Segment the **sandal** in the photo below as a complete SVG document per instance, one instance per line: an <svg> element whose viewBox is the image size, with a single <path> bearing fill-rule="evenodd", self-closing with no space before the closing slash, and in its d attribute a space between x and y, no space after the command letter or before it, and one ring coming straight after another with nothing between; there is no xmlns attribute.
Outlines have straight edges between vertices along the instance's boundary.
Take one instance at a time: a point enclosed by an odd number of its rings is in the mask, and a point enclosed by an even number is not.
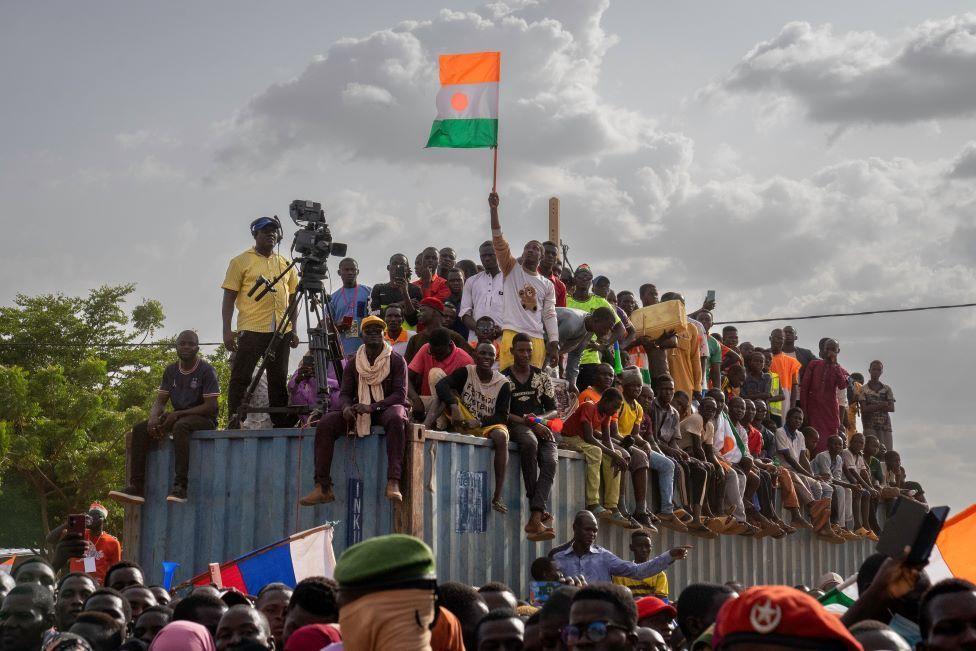
<svg viewBox="0 0 976 651"><path fill-rule="evenodd" d="M501 499L494 499L491 503L492 509L502 514L509 512L507 508Z"/></svg>
<svg viewBox="0 0 976 651"><path fill-rule="evenodd" d="M539 532L530 533L526 536L529 541L536 542L540 542L555 539L555 531L550 528L546 528Z"/></svg>

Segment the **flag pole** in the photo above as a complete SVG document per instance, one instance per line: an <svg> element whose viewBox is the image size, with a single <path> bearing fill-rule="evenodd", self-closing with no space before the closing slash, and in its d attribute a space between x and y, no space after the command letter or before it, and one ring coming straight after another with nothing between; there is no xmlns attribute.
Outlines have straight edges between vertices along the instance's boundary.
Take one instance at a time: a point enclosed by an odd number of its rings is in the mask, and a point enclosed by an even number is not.
<svg viewBox="0 0 976 651"><path fill-rule="evenodd" d="M497 152L498 150L497 145L491 149L493 149L493 169L492 192L496 192L497 176L497 163L498 159Z"/></svg>

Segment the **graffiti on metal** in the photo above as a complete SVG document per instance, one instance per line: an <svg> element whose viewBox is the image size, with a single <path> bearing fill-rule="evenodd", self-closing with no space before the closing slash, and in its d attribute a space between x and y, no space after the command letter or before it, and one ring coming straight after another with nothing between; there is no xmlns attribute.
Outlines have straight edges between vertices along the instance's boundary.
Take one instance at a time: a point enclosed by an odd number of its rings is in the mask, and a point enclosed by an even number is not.
<svg viewBox="0 0 976 651"><path fill-rule="evenodd" d="M363 537L362 508L363 506L363 480L350 477L348 480L347 497L347 547L362 541Z"/></svg>
<svg viewBox="0 0 976 651"><path fill-rule="evenodd" d="M484 533L487 529L487 510L486 506L487 472L483 471L457 471L455 483L456 524L455 529L456 533Z"/></svg>

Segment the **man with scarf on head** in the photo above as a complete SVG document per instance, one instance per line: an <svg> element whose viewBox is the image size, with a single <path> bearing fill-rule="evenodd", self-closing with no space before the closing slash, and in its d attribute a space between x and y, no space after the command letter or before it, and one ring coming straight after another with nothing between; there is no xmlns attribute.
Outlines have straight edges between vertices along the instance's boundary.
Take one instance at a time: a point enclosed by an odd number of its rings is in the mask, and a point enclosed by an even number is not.
<svg viewBox="0 0 976 651"><path fill-rule="evenodd" d="M331 467L336 440L345 435L368 436L372 425L383 427L386 432L387 458L388 462L386 496L393 501L401 501L400 482L406 428L408 421L407 404L407 368L405 360L386 343L384 338L385 322L378 317L370 315L363 319L361 326L362 344L357 351L352 362L345 369L340 390L340 411L329 412L323 416L316 428L315 451L315 486L311 493L301 498L300 503L306 507L335 500L331 476Z"/></svg>
<svg viewBox="0 0 976 651"><path fill-rule="evenodd" d="M334 576L338 584L339 623L342 634L344 648L359 651L385 651L391 649L408 649L422 651L431 649L431 631L435 618L436 575L432 550L418 538L400 534L373 537L350 547L343 553L336 564Z"/></svg>
<svg viewBox="0 0 976 651"><path fill-rule="evenodd" d="M235 354L228 386L228 403L229 429L238 427L240 404L252 379L254 369L272 341L275 330L286 316L286 311L298 287L298 274L294 267L259 300L254 299L262 292L249 293L255 286L275 279L287 269L291 261L275 252L274 248L282 238L281 226L276 217L261 217L251 223L250 230L255 242L253 246L231 260L222 284L223 296L221 309L223 329L223 340L227 349ZM290 323L282 339L276 343L267 361L267 378L270 407L286 407L288 403L287 387L289 348L298 347L299 337ZM291 415L287 414L273 414L272 419L278 427L290 426ZM235 306L238 312L237 329L233 330L231 324Z"/></svg>

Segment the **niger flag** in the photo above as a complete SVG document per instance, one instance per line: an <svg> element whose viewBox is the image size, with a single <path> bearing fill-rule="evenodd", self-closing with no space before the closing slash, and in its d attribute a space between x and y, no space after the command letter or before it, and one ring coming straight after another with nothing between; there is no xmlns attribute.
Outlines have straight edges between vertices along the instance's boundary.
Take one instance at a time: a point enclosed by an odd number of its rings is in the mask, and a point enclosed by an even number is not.
<svg viewBox="0 0 976 651"><path fill-rule="evenodd" d="M426 147L472 148L497 147L498 113L498 84L500 77L500 52L482 52L477 53L440 55L439 59L441 87L436 98L437 113Z"/></svg>
<svg viewBox="0 0 976 651"><path fill-rule="evenodd" d="M930 579L934 583L944 578L954 577L961 578L976 582L976 522L976 503L946 521L937 539L936 544L932 551L926 571Z"/></svg>

